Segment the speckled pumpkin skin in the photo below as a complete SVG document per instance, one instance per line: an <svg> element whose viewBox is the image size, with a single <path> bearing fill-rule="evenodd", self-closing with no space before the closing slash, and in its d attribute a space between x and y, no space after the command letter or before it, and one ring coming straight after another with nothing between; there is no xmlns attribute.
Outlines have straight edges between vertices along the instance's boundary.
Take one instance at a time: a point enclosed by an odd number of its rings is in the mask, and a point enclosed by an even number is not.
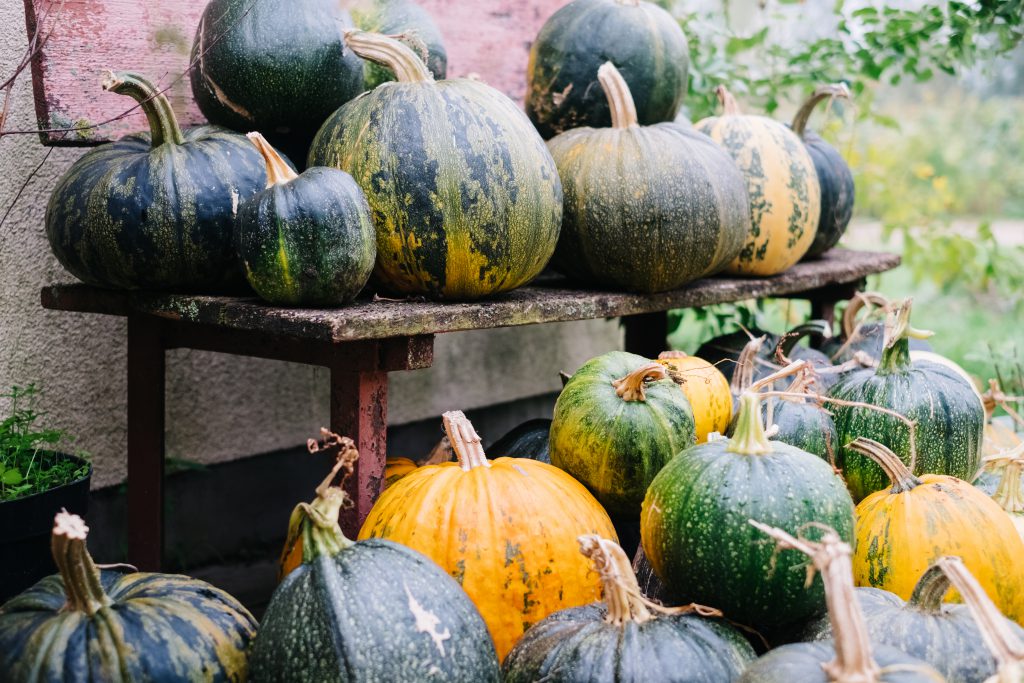
<svg viewBox="0 0 1024 683"><path fill-rule="evenodd" d="M736 681L742 683L831 683L832 679L825 672L823 665L834 660L836 655L833 645L831 641L783 645L769 652L750 665ZM935 683L942 680L941 676L924 662L889 646L880 645L872 648L872 655L875 662L882 670L877 679L878 683Z"/></svg>
<svg viewBox="0 0 1024 683"><path fill-rule="evenodd" d="M696 443L705 443L711 431L726 434L733 415L733 402L729 382L718 368L707 361L695 356L659 359L658 362L676 371L676 381L686 396L693 412L695 427Z"/></svg>
<svg viewBox="0 0 1024 683"><path fill-rule="evenodd" d="M503 663L503 683L510 683L640 683L646 681L665 683L716 683L735 680L746 665L754 659L754 652L744 637L734 628L722 621L693 615L661 615L641 624L631 621L618 625L605 623L606 607L603 602L557 612L535 625L525 634Z"/></svg>
<svg viewBox="0 0 1024 683"><path fill-rule="evenodd" d="M568 131L547 142L563 182L565 215L553 265L574 279L592 285L645 293L674 289L697 278L718 272L737 257L750 231L749 205L744 177L728 155L707 136L670 122L646 127L608 128L581 128Z"/></svg>
<svg viewBox="0 0 1024 683"><path fill-rule="evenodd" d="M343 0L341 4L349 11L355 24L363 31L392 35L408 35L403 41L415 51L425 63L435 79L440 80L445 79L447 74L447 54L440 31L430 15L422 6L408 0ZM394 73L388 68L369 60L363 60L365 87L368 91L383 83L395 80Z"/></svg>
<svg viewBox="0 0 1024 683"><path fill-rule="evenodd" d="M252 681L340 683L357 682L423 681L498 682L499 663L481 615L454 581L425 556L390 541L374 540L358 542L333 556L323 555L305 562L287 576L273 593L250 656Z"/></svg>
<svg viewBox="0 0 1024 683"><path fill-rule="evenodd" d="M95 681L197 681L241 683L247 679L248 650L256 631L256 620L233 597L207 583L185 576L149 573L122 574L104 569L100 574L101 586L114 603L90 617L83 612L63 611L68 599L60 575L49 576L0 607L0 679L18 683L89 683Z"/></svg>
<svg viewBox="0 0 1024 683"><path fill-rule="evenodd" d="M633 372L650 361L638 355L615 351L592 359L582 366L565 385L556 402L549 440L552 464L564 470L584 484L616 519L637 519L640 513L640 505L649 484L670 459L684 449L694 444L696 439L693 414L685 395L670 378L645 384L646 401L626 401L618 396L612 382Z"/></svg>
<svg viewBox="0 0 1024 683"><path fill-rule="evenodd" d="M686 94L689 53L687 41L677 21L667 12L653 3L642 0L637 4L615 0L575 0L556 11L544 24L531 47L527 71L526 112L545 140L572 128L588 126L598 128L610 126L611 120L609 105L597 80L598 67L610 60L620 71L633 95L640 123L644 125L672 121Z"/></svg>
<svg viewBox="0 0 1024 683"><path fill-rule="evenodd" d="M836 453L839 447L839 439L833 419L827 410L813 403L778 399L767 399L763 405L763 414L768 415L768 402L772 404L772 419L770 423L778 426L778 433L772 438L818 456L833 466L836 462Z"/></svg>
<svg viewBox="0 0 1024 683"><path fill-rule="evenodd" d="M920 575L940 557L946 555L958 556L1004 614L1020 623L1024 620L1024 544L1009 516L987 495L964 481L949 476L925 474L920 477L922 484L902 493L879 491L862 500L857 507L856 545L853 565L856 585L883 588L907 600Z"/></svg>
<svg viewBox="0 0 1024 683"><path fill-rule="evenodd" d="M562 217L562 188L553 159L527 119L505 95L484 84L467 78L434 82L388 82L341 107L325 122L312 144L309 165L332 166L351 173L367 196L377 232L376 282L394 293L445 299L476 299L522 286L539 274L555 250Z"/></svg>
<svg viewBox="0 0 1024 683"><path fill-rule="evenodd" d="M814 163L821 192L821 210L817 229L811 246L806 253L805 258L816 258L837 244L845 232L852 216L855 196L855 187L852 173L847 163L835 148L814 132L805 131L803 141Z"/></svg>
<svg viewBox="0 0 1024 683"><path fill-rule="evenodd" d="M717 440L685 450L670 461L654 479L643 502L641 521L642 545L650 563L673 596L686 603L691 601L719 608L731 620L768 630L790 625L824 610L824 590L820 578L805 588L804 558L796 553L778 553L747 520L752 519L795 533L815 534L802 525L815 521L832 527L848 543L854 538L853 504L842 482L825 461L804 451L773 440L771 454L745 455L727 451L728 440Z"/></svg>
<svg viewBox="0 0 1024 683"><path fill-rule="evenodd" d="M387 538L426 554L454 577L473 600L487 624L500 657L504 657L528 627L555 611L596 601L602 592L599 576L591 570L589 561L578 552L577 536L596 533L605 538L617 539L611 520L593 497L567 474L550 465L523 458L497 458L489 468L477 467L464 472L456 462L418 468L386 489L371 510L360 532L359 538Z"/></svg>
<svg viewBox="0 0 1024 683"><path fill-rule="evenodd" d="M233 243L233 222L238 204L265 188L267 176L262 156L244 137L214 125L183 129L184 144L166 142L153 149L149 132L130 135L86 153L76 161L55 187L46 210L46 232L54 255L70 273L87 284L118 288L211 293L245 286Z"/></svg>
<svg viewBox="0 0 1024 683"><path fill-rule="evenodd" d="M821 210L821 193L813 160L800 139L784 125L767 117L738 115L724 115L705 119L694 125L697 130L708 135L731 155L746 178L751 210L751 230L738 256L725 270L730 274L763 276L774 275L785 271L801 259L814 241Z"/></svg>

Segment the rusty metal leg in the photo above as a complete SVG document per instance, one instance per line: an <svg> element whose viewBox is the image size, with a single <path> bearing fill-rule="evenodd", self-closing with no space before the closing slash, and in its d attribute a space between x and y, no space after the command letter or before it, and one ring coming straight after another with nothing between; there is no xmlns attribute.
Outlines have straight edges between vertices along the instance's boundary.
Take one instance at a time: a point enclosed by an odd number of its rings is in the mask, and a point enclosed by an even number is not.
<svg viewBox="0 0 1024 683"><path fill-rule="evenodd" d="M387 373L383 371L365 371L361 372L331 367L331 396L330 411L331 431L351 437L356 443L360 456L355 465L355 470L346 487L354 506L343 513L341 523L344 534L354 540L362 523L380 492L384 476L386 453L387 397Z"/></svg>
<svg viewBox="0 0 1024 683"><path fill-rule="evenodd" d="M667 339L668 327L667 312L654 312L629 316L621 318L625 331L625 350L649 358L657 358L658 354L667 349Z"/></svg>
<svg viewBox="0 0 1024 683"><path fill-rule="evenodd" d="M128 372L127 395L127 488L128 561L143 571L160 571L163 557L164 517L163 498L165 406L165 355L160 320L151 316L128 315L127 368Z"/></svg>

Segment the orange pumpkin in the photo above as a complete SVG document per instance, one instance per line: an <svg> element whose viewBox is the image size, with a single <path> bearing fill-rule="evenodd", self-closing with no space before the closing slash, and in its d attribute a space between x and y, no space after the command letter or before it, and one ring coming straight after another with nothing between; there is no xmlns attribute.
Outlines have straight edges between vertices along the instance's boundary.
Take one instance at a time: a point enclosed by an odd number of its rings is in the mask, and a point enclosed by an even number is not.
<svg viewBox="0 0 1024 683"><path fill-rule="evenodd" d="M669 369L669 375L680 387L689 401L693 413L697 443L705 443L711 431L725 434L733 415L733 403L729 380L711 363L698 357L689 355L680 351L666 351L659 355L657 362Z"/></svg>
<svg viewBox="0 0 1024 683"><path fill-rule="evenodd" d="M459 462L421 467L396 482L379 497L359 533L359 539L383 538L398 542L426 554L455 577L477 605L493 637L499 655L502 659L528 627L554 611L593 602L601 598L600 578L576 550L576 538L585 533L616 539L614 528L606 512L580 483L556 467L529 459L504 457L491 461L486 458L474 428L461 411L444 413L444 426Z"/></svg>

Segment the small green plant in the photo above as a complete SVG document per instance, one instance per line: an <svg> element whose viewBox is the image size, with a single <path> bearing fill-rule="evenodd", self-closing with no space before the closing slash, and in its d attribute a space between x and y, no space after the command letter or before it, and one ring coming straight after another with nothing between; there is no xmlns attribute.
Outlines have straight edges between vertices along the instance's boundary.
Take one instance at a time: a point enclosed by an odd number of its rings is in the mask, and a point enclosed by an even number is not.
<svg viewBox="0 0 1024 683"><path fill-rule="evenodd" d="M14 386L9 393L0 394L0 399L6 399L10 406L9 414L0 424L0 502L8 501L46 491L79 479L88 473L89 465L85 462L64 459L57 456L58 448L69 441L63 430L41 428L37 423L44 414L36 409L39 391L33 383L24 387ZM77 452L78 457L86 456L84 452Z"/></svg>

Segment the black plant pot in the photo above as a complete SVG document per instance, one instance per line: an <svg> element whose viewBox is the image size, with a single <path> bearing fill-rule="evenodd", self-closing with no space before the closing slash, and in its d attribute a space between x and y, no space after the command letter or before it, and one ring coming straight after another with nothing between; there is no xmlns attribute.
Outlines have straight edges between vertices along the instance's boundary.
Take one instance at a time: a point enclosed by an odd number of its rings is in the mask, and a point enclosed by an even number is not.
<svg viewBox="0 0 1024 683"><path fill-rule="evenodd" d="M50 539L54 517L62 508L84 517L87 511L88 498L92 469L91 465L86 475L78 480L47 491L11 501L0 502L0 605L32 585L40 579L57 571L50 551ZM57 453L45 457L84 462L76 456Z"/></svg>

